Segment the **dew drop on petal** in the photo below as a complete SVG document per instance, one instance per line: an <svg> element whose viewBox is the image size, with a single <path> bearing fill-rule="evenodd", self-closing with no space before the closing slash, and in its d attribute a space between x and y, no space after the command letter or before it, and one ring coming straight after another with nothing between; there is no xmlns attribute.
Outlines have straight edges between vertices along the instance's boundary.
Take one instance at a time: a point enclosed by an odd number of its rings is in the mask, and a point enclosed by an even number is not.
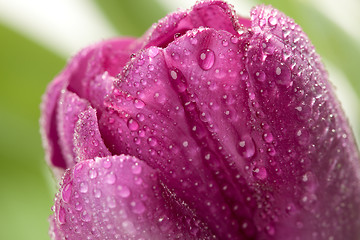
<svg viewBox="0 0 360 240"><path fill-rule="evenodd" d="M102 162L103 167L106 169L110 168L112 165L111 161L109 160L111 159L106 158L108 159L104 159Z"/></svg>
<svg viewBox="0 0 360 240"><path fill-rule="evenodd" d="M135 108L142 109L145 105L145 104L142 100L138 99L136 99L135 98L134 103Z"/></svg>
<svg viewBox="0 0 360 240"><path fill-rule="evenodd" d="M238 142L237 147L238 152L244 157L249 158L250 158L253 156L254 156L256 150L254 142L251 136L247 135L243 135Z"/></svg>
<svg viewBox="0 0 360 240"><path fill-rule="evenodd" d="M93 191L94 197L96 198L100 198L102 194L101 191L101 190L95 188Z"/></svg>
<svg viewBox="0 0 360 240"><path fill-rule="evenodd" d="M129 118L128 122L127 123L128 128L132 131L134 131L138 130L139 126L138 122L132 118Z"/></svg>
<svg viewBox="0 0 360 240"><path fill-rule="evenodd" d="M142 170L142 167L140 165L136 164L132 166L132 173L137 175L141 174Z"/></svg>
<svg viewBox="0 0 360 240"><path fill-rule="evenodd" d="M61 206L60 206L58 214L58 220L60 224L65 224L66 220L66 216L65 209Z"/></svg>
<svg viewBox="0 0 360 240"><path fill-rule="evenodd" d="M255 79L261 82L264 82L266 78L266 75L263 71L259 70L261 71L257 71L255 74Z"/></svg>
<svg viewBox="0 0 360 240"><path fill-rule="evenodd" d="M271 143L274 139L272 133L268 132L263 134L263 139L266 141L264 142Z"/></svg>
<svg viewBox="0 0 360 240"><path fill-rule="evenodd" d="M257 178L261 180L262 180L266 179L267 175L267 172L265 168L263 167L257 167L259 168L255 168L253 171L253 175Z"/></svg>
<svg viewBox="0 0 360 240"><path fill-rule="evenodd" d="M146 209L144 205L141 201L132 201L130 204L132 208L132 211L136 214L140 214L144 213Z"/></svg>
<svg viewBox="0 0 360 240"><path fill-rule="evenodd" d="M120 197L125 198L129 197L130 195L130 190L127 186L121 185L120 184L117 188L117 192Z"/></svg>
<svg viewBox="0 0 360 240"><path fill-rule="evenodd" d="M114 173L112 172L108 173L105 177L105 180L107 184L114 184L116 180L116 177Z"/></svg>
<svg viewBox="0 0 360 240"><path fill-rule="evenodd" d="M98 174L96 169L92 168L89 170L89 175L90 179L93 179L97 177L97 173Z"/></svg>
<svg viewBox="0 0 360 240"><path fill-rule="evenodd" d="M153 58L158 55L159 51L159 49L157 47L153 46L152 45L149 49L149 56Z"/></svg>
<svg viewBox="0 0 360 240"><path fill-rule="evenodd" d="M67 183L63 188L62 193L62 198L64 202L69 203L71 195L72 189L72 182Z"/></svg>
<svg viewBox="0 0 360 240"><path fill-rule="evenodd" d="M85 210L81 213L81 219L85 222L90 222L91 221L91 217L89 213Z"/></svg>
<svg viewBox="0 0 360 240"><path fill-rule="evenodd" d="M80 187L79 191L82 193L87 193L88 189L88 185L87 182L82 182L80 183Z"/></svg>
<svg viewBox="0 0 360 240"><path fill-rule="evenodd" d="M208 70L212 68L215 62L215 55L213 51L214 50L209 49L205 49L201 51L200 52L198 59L199 65L203 70Z"/></svg>

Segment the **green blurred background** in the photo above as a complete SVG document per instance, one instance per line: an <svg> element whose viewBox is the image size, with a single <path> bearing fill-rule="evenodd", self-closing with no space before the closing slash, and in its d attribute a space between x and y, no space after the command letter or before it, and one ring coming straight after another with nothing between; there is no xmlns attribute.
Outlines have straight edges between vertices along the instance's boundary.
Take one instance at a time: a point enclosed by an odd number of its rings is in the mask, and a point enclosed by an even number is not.
<svg viewBox="0 0 360 240"><path fill-rule="evenodd" d="M31 1L30 7L26 7L25 0L6 1L0 0L0 159L0 239L49 239L47 218L51 213L51 208L56 190L56 185L45 163L39 130L39 105L46 86L63 67L70 56L87 44L116 35L126 35L139 36L156 21L177 8L191 6L196 0L185 1L147 0L124 0L64 1L66 8L58 10L59 12L52 14L45 2L38 0ZM271 4L296 20L304 29L324 59L330 73L330 78L338 88L345 108L356 131L356 135L359 136L359 111L360 81L357 74L360 64L359 17L352 18L351 13L359 12L359 1L355 0L333 1L306 1L302 0L282 1L278 0L268 1L234 0L229 2L235 5L235 9L245 17L251 6L261 3ZM78 25L79 29L62 35L64 39L56 37L59 42L46 40L62 26L66 29L72 27L74 22L65 21L69 12L79 19L83 19L86 24ZM21 19L23 13L38 9L49 13L43 17L36 14L37 19L49 24L59 24L41 32L32 31L32 28L41 30L42 24L25 25L36 18L30 15L25 19ZM94 25L87 25L84 16L96 22L99 18L98 30L91 35L82 34L82 30L94 28ZM82 46L78 39L84 38ZM24 20L18 24L16 19ZM64 35L70 35L74 38L68 38ZM351 19L355 21L351 27ZM56 21L49 21L52 17ZM74 41L78 45L71 45ZM19 14L15 19L14 14Z"/></svg>

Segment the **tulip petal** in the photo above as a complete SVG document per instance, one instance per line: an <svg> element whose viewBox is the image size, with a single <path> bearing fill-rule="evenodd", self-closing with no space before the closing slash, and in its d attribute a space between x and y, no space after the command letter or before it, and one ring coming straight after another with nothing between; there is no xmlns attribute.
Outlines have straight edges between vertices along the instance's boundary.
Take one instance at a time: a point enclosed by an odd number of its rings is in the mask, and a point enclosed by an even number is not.
<svg viewBox="0 0 360 240"><path fill-rule="evenodd" d="M254 111L259 111L258 123L263 122L267 127L263 131L265 142L268 137L268 131L272 132L273 140L268 146L268 161L272 160L274 166L269 168L278 171L278 177L274 178L277 182L270 185L278 188L279 194L273 193L274 202L273 208L278 209L284 208L277 204L287 199L283 206L287 206L286 212L291 212L291 216L281 215L274 234L277 239L298 235L301 239L309 239L317 235L327 239L353 239L360 235L360 221L359 156L349 125L328 81L326 72L318 56L306 35L294 21L275 9L264 6L259 6L253 10L251 18L254 35L251 39L246 63L251 85L249 89L254 95Z"/></svg>
<svg viewBox="0 0 360 240"><path fill-rule="evenodd" d="M59 116L58 108L64 114L65 109L61 108L59 101L63 101L61 91L74 98L78 97L75 101L84 106L80 109L84 110L86 99L100 112L103 107L103 99L107 93L111 91L112 85L116 75L122 68L130 58L132 51L136 51L139 47L134 39L130 38L109 40L86 48L76 55L69 63L63 72L50 84L44 97L41 107L42 111L41 122L41 128L43 143L46 150L46 158L49 164L64 170L68 167L74 164L72 149L73 124L67 126L63 118ZM58 118L62 122L61 126L56 126ZM66 147L59 146L59 142ZM77 117L75 113L72 119Z"/></svg>
<svg viewBox="0 0 360 240"><path fill-rule="evenodd" d="M92 105L101 109L103 105L103 98L111 88L113 79L122 69L125 64L130 60L130 56L137 46L135 40L131 38L123 38L119 39L114 39L103 42L88 48L78 55L82 56L77 62L76 66L72 70L71 75L68 79L68 90L75 93L80 97L89 101Z"/></svg>
<svg viewBox="0 0 360 240"><path fill-rule="evenodd" d="M66 172L54 205L54 214L50 219L52 239L85 239L89 237L96 239L198 239L210 239L204 233L198 235L186 226L186 222L180 222L181 218L174 215L165 200L155 171L136 158L122 155L83 161L79 163L73 168Z"/></svg>
<svg viewBox="0 0 360 240"><path fill-rule="evenodd" d="M47 88L46 92L43 96L41 107L41 111L42 113L40 121L42 140L43 144L46 154L46 160L49 166L53 166L60 169L65 169L66 165L65 160L62 155L60 146L58 144L58 140L59 138L57 130L57 122L56 111L58 103L60 96L61 90L64 84L63 78L57 77Z"/></svg>
<svg viewBox="0 0 360 240"><path fill-rule="evenodd" d="M189 30L198 28L199 27L207 27L219 30L224 30L234 34L243 26L239 24L239 20L231 6L222 1L214 0L209 1L198 2L190 11L179 11L169 15L161 20L150 29L149 33L145 35L145 40L144 47L146 48L150 46L166 47L170 42L184 34ZM250 26L250 21L247 19L240 19L242 24L246 24L246 26Z"/></svg>
<svg viewBox="0 0 360 240"><path fill-rule="evenodd" d="M79 118L79 114L88 108L89 104L86 100L80 98L74 93L70 92L64 89L61 94L60 100L58 105L57 116L57 120L58 124L57 127L59 139L59 143L61 147L63 157L65 158L66 166L68 168L74 166L76 162L75 159L74 146L73 142L74 136L75 125Z"/></svg>
<svg viewBox="0 0 360 240"><path fill-rule="evenodd" d="M96 110L90 107L88 109L82 112L78 116L78 120L75 125L74 134L73 141L74 139L74 148L75 158L77 162L88 159L93 159L96 157L103 157L111 155L111 154L105 145L100 134L98 126L98 122L96 114Z"/></svg>
<svg viewBox="0 0 360 240"><path fill-rule="evenodd" d="M214 173L220 169L222 164L216 155L212 155L211 147L198 142L195 136L203 137L206 132L204 126L192 121L185 112L194 106L191 102L184 102L178 97L187 89L180 72L173 68L169 69L165 62L163 50L153 46L137 55L124 71L115 85L113 92L107 100L108 106L108 111L103 113L99 125L105 143L113 154L129 154L137 157L156 169L160 170L161 181L182 201L186 202L200 221L205 221L220 236L226 235L230 239L236 239L240 236L238 223L231 212L221 189L229 188L225 183L216 183Z"/></svg>

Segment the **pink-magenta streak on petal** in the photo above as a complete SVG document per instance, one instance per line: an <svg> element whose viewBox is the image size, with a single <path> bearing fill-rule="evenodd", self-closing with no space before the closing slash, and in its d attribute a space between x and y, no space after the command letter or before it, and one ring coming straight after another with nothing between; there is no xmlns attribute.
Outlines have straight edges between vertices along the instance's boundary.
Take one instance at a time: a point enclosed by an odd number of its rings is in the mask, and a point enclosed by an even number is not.
<svg viewBox="0 0 360 240"><path fill-rule="evenodd" d="M75 162L74 144L73 142L76 122L77 122L79 118L79 114L88 108L89 104L86 100L80 98L74 93L70 92L66 90L63 90L60 97L58 106L57 123L57 127L59 139L59 143L61 147L63 157L65 158L67 168L74 166Z"/></svg>
<svg viewBox="0 0 360 240"><path fill-rule="evenodd" d="M145 40L144 47L154 46L165 47L176 38L184 34L189 30L201 27L206 27L220 30L224 30L234 34L240 29L239 19L235 14L231 6L222 1L205 1L197 3L190 11L179 11L167 16L156 24L144 37ZM246 19L241 19L241 22L250 25L250 21Z"/></svg>
<svg viewBox="0 0 360 240"><path fill-rule="evenodd" d="M184 201L199 220L207 222L210 228L217 232L218 236L226 235L230 239L242 239L239 230L239 225L233 217L220 189L228 187L215 183L215 178L209 168L218 169L218 159L208 158L212 152L209 146L199 144L192 135L202 136L206 131L202 125L197 125L185 116L187 109L192 107L193 103L183 103L179 97L183 91L186 91L186 84L177 69L169 69L165 63L162 49L153 46L138 55L123 73L116 84L113 92L107 100L108 106L108 112L104 112L100 120L99 126L105 143L113 154L125 154L134 155L160 171L162 181L176 196L178 202ZM193 79L197 81L201 79Z"/></svg>
<svg viewBox="0 0 360 240"><path fill-rule="evenodd" d="M66 173L55 201L53 216L50 220L53 239L61 239L65 236L69 239L85 239L90 236L94 239L122 239L126 240L139 239L211 239L203 232L199 235L185 223L180 221L183 217L174 215L165 200L162 188L158 181L157 173L145 164L134 157L121 155L82 161Z"/></svg>
<svg viewBox="0 0 360 240"><path fill-rule="evenodd" d="M74 138L73 137L74 145L74 149L75 157L76 161L80 161L88 159L92 159L96 157L103 157L111 155L111 154L105 145L101 137L98 126L98 122L96 114L96 110L91 107L87 107L89 108L82 112L78 116L78 120L75 125Z"/></svg>
<svg viewBox="0 0 360 240"><path fill-rule="evenodd" d="M51 166L62 168L66 169L66 163L64 157L62 156L61 149L58 143L59 136L58 135L56 123L57 107L60 96L60 92L63 87L64 83L64 78L60 76L53 80L53 81L48 87L43 97L41 107L41 111L42 113L40 121L42 139L43 143L46 153L46 157L47 163Z"/></svg>

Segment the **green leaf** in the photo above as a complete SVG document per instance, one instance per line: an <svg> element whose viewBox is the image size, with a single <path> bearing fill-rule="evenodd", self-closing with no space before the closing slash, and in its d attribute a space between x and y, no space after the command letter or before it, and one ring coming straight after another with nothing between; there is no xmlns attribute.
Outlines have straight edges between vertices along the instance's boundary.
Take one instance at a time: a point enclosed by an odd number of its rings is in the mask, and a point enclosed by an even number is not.
<svg viewBox="0 0 360 240"><path fill-rule="evenodd" d="M47 171L40 139L39 128L40 102L46 86L65 64L64 59L15 32L0 24L0 42L1 46L0 63L0 77L1 81L0 94L0 157L1 161L0 176L0 187L1 191L0 204L1 217L0 222L2 229L0 233L0 239L49 239L47 218L51 213L50 209L54 195L46 178Z"/></svg>
<svg viewBox="0 0 360 240"><path fill-rule="evenodd" d="M134 36L138 37L144 34L145 31L150 28L152 24L164 17L167 13L162 6L157 1L151 0L141 1L135 0L129 1L131 0L118 1L120 0L94 0L100 8L108 18L108 19L113 25L117 30L120 34L127 36Z"/></svg>

